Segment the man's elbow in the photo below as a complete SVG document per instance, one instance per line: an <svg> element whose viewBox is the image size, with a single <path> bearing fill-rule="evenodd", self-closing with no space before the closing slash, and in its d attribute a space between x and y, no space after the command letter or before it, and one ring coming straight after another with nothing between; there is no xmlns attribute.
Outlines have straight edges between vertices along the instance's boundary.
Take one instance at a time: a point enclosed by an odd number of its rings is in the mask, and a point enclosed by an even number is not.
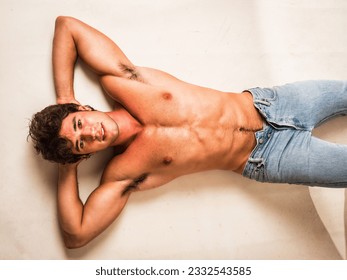
<svg viewBox="0 0 347 280"><path fill-rule="evenodd" d="M55 25L58 26L62 26L60 25L66 24L67 21L69 17L65 16L58 16L55 21Z"/></svg>
<svg viewBox="0 0 347 280"><path fill-rule="evenodd" d="M70 29L76 21L76 19L72 17L66 16L58 16L55 21L55 28L58 30L65 28Z"/></svg>
<svg viewBox="0 0 347 280"><path fill-rule="evenodd" d="M59 24L63 24L74 19L75 18L69 17L71 16L66 16L60 15L59 17L58 15L55 21L55 23L59 25Z"/></svg>
<svg viewBox="0 0 347 280"><path fill-rule="evenodd" d="M89 241L89 240L85 238L81 235L77 234L73 234L63 233L63 238L65 247L68 249L77 249L82 247L86 245Z"/></svg>

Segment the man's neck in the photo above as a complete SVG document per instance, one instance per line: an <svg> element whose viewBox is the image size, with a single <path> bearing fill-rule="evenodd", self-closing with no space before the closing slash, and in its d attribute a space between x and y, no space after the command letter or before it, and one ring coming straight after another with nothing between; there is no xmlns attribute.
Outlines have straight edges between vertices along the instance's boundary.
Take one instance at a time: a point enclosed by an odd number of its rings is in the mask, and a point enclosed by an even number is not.
<svg viewBox="0 0 347 280"><path fill-rule="evenodd" d="M141 124L128 112L122 107L121 108L117 108L116 110L110 112L106 112L106 114L112 118L117 124L119 129L119 135L115 142L114 142L112 146L123 146L128 147L131 143L142 130L143 128Z"/></svg>

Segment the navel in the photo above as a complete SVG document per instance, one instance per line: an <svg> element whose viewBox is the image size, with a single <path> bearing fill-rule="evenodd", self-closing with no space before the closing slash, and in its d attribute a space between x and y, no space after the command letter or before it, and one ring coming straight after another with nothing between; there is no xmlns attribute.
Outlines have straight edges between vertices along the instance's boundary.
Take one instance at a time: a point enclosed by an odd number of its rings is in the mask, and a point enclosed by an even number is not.
<svg viewBox="0 0 347 280"><path fill-rule="evenodd" d="M238 128L238 131L243 132L249 133L249 132L253 133L259 131L257 129L249 128L242 127Z"/></svg>
<svg viewBox="0 0 347 280"><path fill-rule="evenodd" d="M171 158L173 157L167 156L165 158L164 156L163 163L165 165L170 165L171 164L173 159Z"/></svg>

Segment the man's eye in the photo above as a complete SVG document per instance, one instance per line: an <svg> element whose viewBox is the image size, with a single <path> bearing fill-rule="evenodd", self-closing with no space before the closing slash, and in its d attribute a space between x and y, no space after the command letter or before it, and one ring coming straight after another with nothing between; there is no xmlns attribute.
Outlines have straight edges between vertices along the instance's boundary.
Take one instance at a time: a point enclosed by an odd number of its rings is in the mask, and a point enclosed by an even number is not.
<svg viewBox="0 0 347 280"><path fill-rule="evenodd" d="M82 124L81 120L78 120L78 127L81 128L82 126Z"/></svg>

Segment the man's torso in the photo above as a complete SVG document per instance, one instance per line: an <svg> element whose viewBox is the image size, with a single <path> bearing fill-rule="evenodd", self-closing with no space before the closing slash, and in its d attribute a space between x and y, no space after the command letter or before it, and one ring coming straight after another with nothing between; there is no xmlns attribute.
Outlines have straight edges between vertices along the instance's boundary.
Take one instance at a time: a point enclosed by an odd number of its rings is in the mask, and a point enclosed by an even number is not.
<svg viewBox="0 0 347 280"><path fill-rule="evenodd" d="M113 159L109 164L108 169L112 171L109 180L128 180L133 183L132 187L138 189L146 189L161 185L179 176L196 172L214 169L232 170L241 174L244 165L255 145L254 132L261 129L263 125L262 118L254 107L250 93L237 94L222 92L186 83L160 71L148 68L139 68L141 80L137 81L120 79L112 84L103 83L106 90L116 96L118 100L126 109L141 125L142 129L124 152Z"/></svg>

